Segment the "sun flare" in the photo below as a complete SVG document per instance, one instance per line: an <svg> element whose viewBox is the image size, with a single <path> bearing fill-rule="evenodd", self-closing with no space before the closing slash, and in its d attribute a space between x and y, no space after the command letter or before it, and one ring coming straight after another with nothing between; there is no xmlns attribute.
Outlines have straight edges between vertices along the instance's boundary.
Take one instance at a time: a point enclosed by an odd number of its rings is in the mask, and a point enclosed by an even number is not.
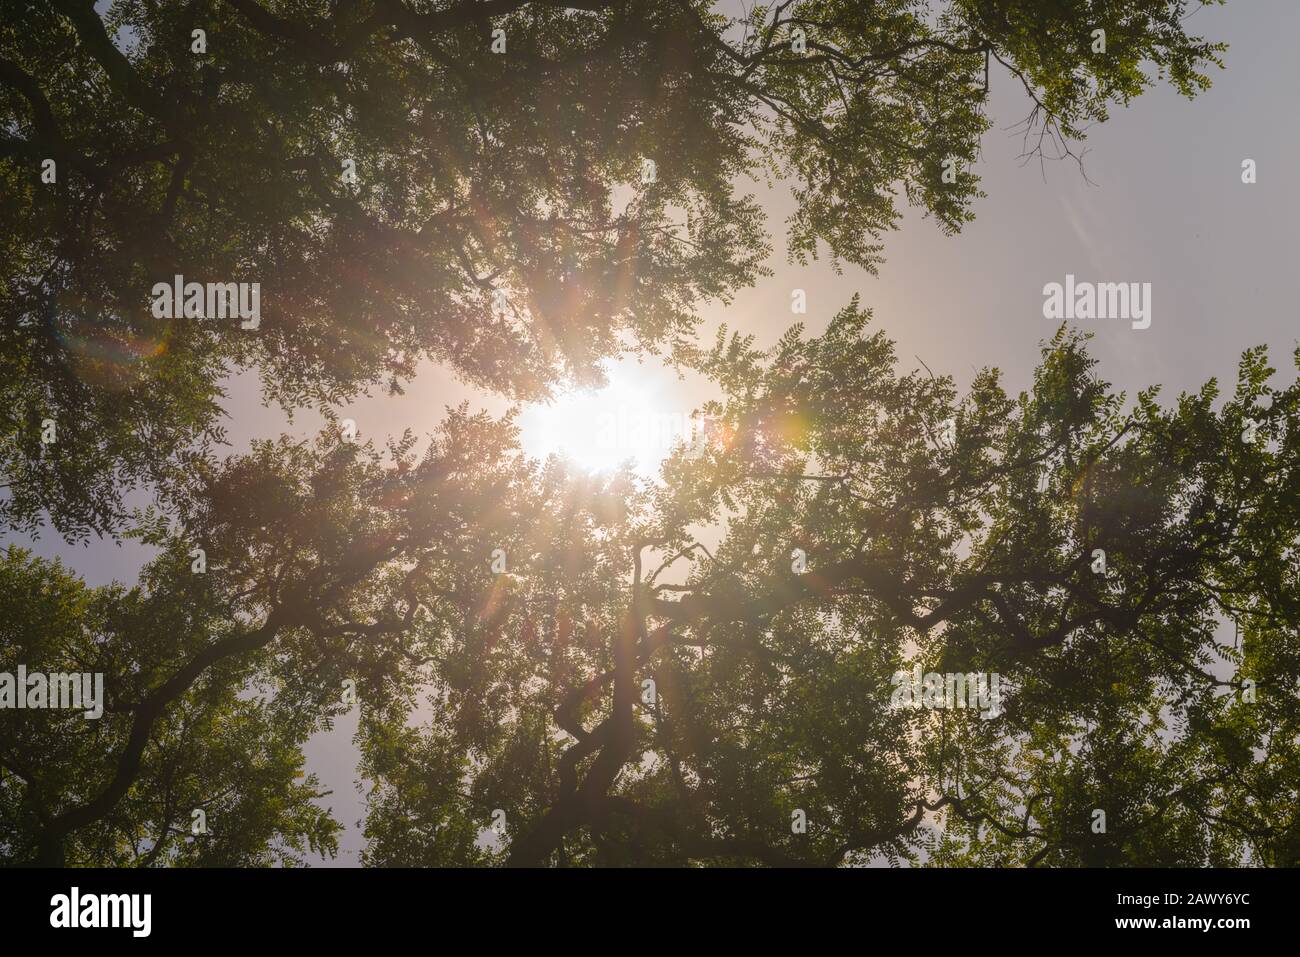
<svg viewBox="0 0 1300 957"><path fill-rule="evenodd" d="M560 396L548 404L539 403L525 409L520 420L525 447L529 453L542 457L555 454L588 471L613 471L628 462L635 471L645 474L653 473L676 446L691 436L690 412L672 408L658 392L622 370L615 370L604 388L596 390L575 391Z"/></svg>

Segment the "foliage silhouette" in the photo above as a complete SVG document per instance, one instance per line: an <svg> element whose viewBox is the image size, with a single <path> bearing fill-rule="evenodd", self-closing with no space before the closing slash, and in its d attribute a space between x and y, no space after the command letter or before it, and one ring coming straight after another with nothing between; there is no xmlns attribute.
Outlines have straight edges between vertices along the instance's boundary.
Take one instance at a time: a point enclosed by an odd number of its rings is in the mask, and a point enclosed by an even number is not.
<svg viewBox="0 0 1300 957"><path fill-rule="evenodd" d="M304 802L316 785L293 780L289 747L345 709L339 688L356 681L367 805L365 863L380 865L557 864L842 864L881 858L945 865L1284 865L1297 863L1298 515L1300 384L1276 388L1263 349L1245 352L1233 393L1210 383L1164 407L1152 388L1130 401L1097 379L1082 338L1063 329L1046 345L1030 391L1009 396L988 369L962 394L949 378L898 371L892 345L855 301L811 339L796 326L769 352L728 333L682 358L717 383L712 442L698 457L679 449L655 483L624 473L591 477L521 456L512 423L453 409L424 454L409 435L382 452L325 432L314 445L282 439L199 471L171 492L166 520L139 530L163 549L137 588L87 589L64 570L12 549L0 571L20 613L1 630L3 658L113 675L103 727L32 713L0 727L0 849L7 860L52 863L197 863L208 852L176 831L190 811L177 801L253 775L212 728L249 727L274 753L253 764L277 801L239 802L208 818L213 831L275 835L290 847L325 846L333 832ZM891 679L916 663L929 671L1002 676L1002 712L891 707ZM251 682L267 690L261 710L230 691ZM191 573L194 543L207 550L208 573ZM267 853L249 845L220 851L242 861ZM487 836L495 810L505 812L503 834ZM794 811L806 813L807 833L791 832ZM1093 832L1093 811L1106 812L1105 833Z"/></svg>
<svg viewBox="0 0 1300 957"><path fill-rule="evenodd" d="M626 350L689 347L702 300L726 300L761 274L770 248L761 209L745 183L780 177L799 201L788 226L788 253L801 260L821 253L873 269L904 198L951 231L969 219L979 188L973 165L985 129L989 70L1007 69L1028 92L1027 155L1072 154L1087 125L1162 76L1188 96L1205 86L1219 47L1183 32L1189 2L953 0L949 2L810 0L755 7L745 19L730 18L700 0L558 3L546 0L171 3L118 0L99 13L91 0L7 0L0 32L0 269L0 401L4 524L33 531L45 516L69 538L123 527L122 490L185 471L221 438L222 381L233 368L258 368L269 396L288 406L330 406L380 382L397 389L430 357L470 382L520 399L544 396L555 381L598 381L601 360ZM197 282L260 282L263 319L255 331L217 320L154 318L150 290L178 274ZM58 442L41 444L44 420L58 424ZM1094 53L1093 29L1106 30L1105 54ZM56 182L41 181L45 159L56 161ZM493 29L504 30L505 52L494 52ZM944 161L956 162L954 181L944 182Z"/></svg>

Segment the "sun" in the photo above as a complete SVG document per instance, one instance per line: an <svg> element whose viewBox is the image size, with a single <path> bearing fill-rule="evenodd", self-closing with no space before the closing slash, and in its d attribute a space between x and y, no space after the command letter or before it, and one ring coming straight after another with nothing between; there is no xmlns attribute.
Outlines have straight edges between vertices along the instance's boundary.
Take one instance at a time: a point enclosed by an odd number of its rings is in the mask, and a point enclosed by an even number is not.
<svg viewBox="0 0 1300 957"><path fill-rule="evenodd" d="M555 453L585 471L612 471L626 464L641 474L654 473L676 445L690 435L690 414L674 408L659 390L630 370L616 368L608 374L608 384L601 389L575 391L559 396L551 402L528 405L519 417L524 447L528 453L542 458Z"/></svg>

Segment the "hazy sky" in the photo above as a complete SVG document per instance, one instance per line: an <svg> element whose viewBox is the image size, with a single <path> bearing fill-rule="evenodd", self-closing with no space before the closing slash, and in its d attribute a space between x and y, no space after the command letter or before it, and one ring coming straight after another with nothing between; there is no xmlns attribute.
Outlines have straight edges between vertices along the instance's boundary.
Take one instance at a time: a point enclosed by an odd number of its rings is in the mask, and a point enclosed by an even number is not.
<svg viewBox="0 0 1300 957"><path fill-rule="evenodd" d="M1080 281L1151 283L1152 326L1138 331L1121 319L1076 322L1091 333L1101 376L1129 393L1160 382L1167 400L1216 376L1231 389L1242 349L1266 343L1283 382L1294 378L1291 354L1297 343L1295 242L1290 231L1300 219L1300 187L1288 163L1300 154L1300 128L1287 107L1300 83L1293 38L1300 32L1300 5L1293 0L1230 0L1226 7L1201 10L1190 19L1189 30L1231 45L1209 91L1189 102L1158 86L1090 132L1084 164L1091 186L1071 162L1021 165L1021 138L1009 131L1030 109L1018 82L993 73L993 120L978 170L987 197L975 205L976 219L954 238L912 213L886 241L886 261L876 278L852 266L838 276L827 262L799 268L785 263L783 225L793 199L780 191L764 196L774 237L773 276L739 295L731 306L704 309L710 330L722 321L769 344L796 318L816 332L856 291L896 344L905 371L925 362L936 374L951 373L963 387L981 366L998 366L1012 391L1028 385L1043 340L1057 325L1043 316L1043 286L1072 274ZM428 433L448 405L464 400L498 413L509 403L462 387L441 368L427 364L402 397L366 399L347 409L363 437L382 438L405 427ZM308 745L308 764L335 793L327 802L347 827L338 864L353 864L362 842L356 827L362 805L354 787L353 720L344 719ZM256 377L243 376L229 382L227 431L238 450L251 438L289 431L307 436L318 428L320 416L298 413L290 425L279 410L262 408ZM683 418L710 393L696 380L682 382L650 358L643 365L629 359L613 371L622 389L642 392L662 416ZM48 534L35 546L38 554L60 557L93 584L133 580L145 553L134 543L66 547ZM536 455L549 452L545 415L524 413L524 447ZM793 288L807 291L807 316L790 315ZM1240 166L1247 157L1257 162L1258 183L1242 184Z"/></svg>

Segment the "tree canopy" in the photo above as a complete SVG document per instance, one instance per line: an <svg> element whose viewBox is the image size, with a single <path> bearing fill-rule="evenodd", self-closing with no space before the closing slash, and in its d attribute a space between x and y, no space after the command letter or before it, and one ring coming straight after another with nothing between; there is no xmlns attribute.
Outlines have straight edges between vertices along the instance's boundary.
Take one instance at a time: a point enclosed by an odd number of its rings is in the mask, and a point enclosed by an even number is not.
<svg viewBox="0 0 1300 957"><path fill-rule="evenodd" d="M974 216L991 70L1006 71L1027 94L1026 156L1073 158L1086 127L1160 78L1192 96L1221 48L1183 30L1192 3L1175 0L787 0L735 17L697 0L419 2L415 0L13 3L0 26L0 390L6 530L135 536L157 552L136 583L100 586L15 544L0 552L0 666L104 675L103 717L50 709L7 710L0 726L0 862L57 865L299 865L337 851L340 830L302 745L357 707L366 865L639 865L925 863L933 866L1299 864L1300 383L1280 385L1262 347L1243 352L1236 383L1163 398L1155 385L1130 398L1103 381L1080 333L1058 329L1023 393L986 368L970 384L900 367L892 343L856 298L815 332L795 325L770 349L731 328L701 342L698 309L756 281L771 250L759 184L794 192L785 252L874 270L906 203L953 231ZM333 423L315 437L263 438L244 454L219 455L223 380L253 368L285 407L329 407L377 384L399 390L426 358L487 389L520 400L601 378L601 361L630 350L660 353L710 383L708 442L675 451L652 480L627 470L594 474L522 453L516 420L453 407L426 444L410 433L359 445ZM196 282L261 284L259 322L157 316L151 289L179 275ZM992 709L930 698L934 677L991 694ZM143 482L157 495L152 508L128 512L122 493Z"/></svg>
<svg viewBox="0 0 1300 957"><path fill-rule="evenodd" d="M854 302L813 338L794 328L770 351L732 333L688 358L719 384L712 441L700 456L680 448L653 483L625 473L590 476L521 455L512 422L454 410L421 455L409 436L384 450L347 443L331 430L312 443L282 439L195 473L169 502L174 521L140 529L162 549L137 586L88 589L61 567L11 549L0 570L19 615L3 628L4 659L70 663L113 676L103 722L28 716L0 735L0 817L6 858L83 864L264 860L265 847L328 847L333 825L310 805L315 781L295 779L294 744L350 706L343 691L355 687L366 798L365 861L372 864L841 864L875 859L982 865L1276 865L1297 863L1297 577L1299 384L1277 389L1262 349L1245 353L1231 394L1212 383L1163 406L1152 388L1129 400L1098 379L1082 338L1064 330L1046 344L1031 390L1010 396L988 369L962 394L950 378L899 372L891 344ZM1000 675L998 711L896 707L895 676L919 664L927 672ZM238 847L187 834L184 824L201 797L214 802L208 826ZM217 798L235 780L247 806ZM195 544L206 550L207 573L192 570ZM699 530L725 529L708 545Z"/></svg>
<svg viewBox="0 0 1300 957"><path fill-rule="evenodd" d="M967 222L980 189L974 163L986 128L990 69L1010 71L1028 95L1027 154L1069 154L1087 126L1161 77L1189 96L1204 86L1219 47L1184 31L1188 0L949 0L803 0L756 6L740 19L699 0L561 3L545 0L286 2L10 1L0 32L0 297L0 397L6 525L33 530L46 516L64 536L116 530L127 520L121 490L161 480L221 439L222 379L234 368L258 368L270 396L289 406L330 406L376 384L399 388L429 358L476 385L520 399L545 395L554 383L598 381L601 360L629 349L673 351L692 344L701 302L727 299L762 273L769 246L767 224L749 184L777 180L795 193L785 246L796 259L820 255L873 269L904 202L925 209L945 231ZM261 283L261 323L155 317L150 290L179 274L188 281ZM43 423L55 422L59 440L42 443Z"/></svg>

